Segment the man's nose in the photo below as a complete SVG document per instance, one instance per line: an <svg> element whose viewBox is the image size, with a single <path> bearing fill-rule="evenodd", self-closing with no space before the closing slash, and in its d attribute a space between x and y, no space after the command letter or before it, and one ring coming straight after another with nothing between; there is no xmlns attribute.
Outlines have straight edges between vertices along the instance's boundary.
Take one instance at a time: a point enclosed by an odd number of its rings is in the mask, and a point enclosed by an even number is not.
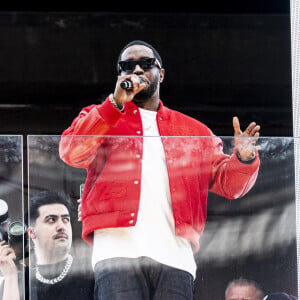
<svg viewBox="0 0 300 300"><path fill-rule="evenodd" d="M64 220L58 220L57 223L57 227L56 225L57 231L65 231L66 229L66 224L62 221Z"/></svg>
<svg viewBox="0 0 300 300"><path fill-rule="evenodd" d="M144 71L139 64L136 64L135 68L134 69L133 74L140 75L138 74L143 74L144 72Z"/></svg>

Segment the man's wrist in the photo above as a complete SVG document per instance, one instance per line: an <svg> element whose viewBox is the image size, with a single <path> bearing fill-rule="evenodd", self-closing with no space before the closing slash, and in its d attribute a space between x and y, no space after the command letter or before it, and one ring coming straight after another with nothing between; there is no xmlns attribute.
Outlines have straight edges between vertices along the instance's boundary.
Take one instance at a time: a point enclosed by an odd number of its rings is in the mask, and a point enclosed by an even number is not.
<svg viewBox="0 0 300 300"><path fill-rule="evenodd" d="M238 151L236 151L236 155L240 162L248 164L250 164L255 160L256 156L256 152L253 152L250 157L246 159L241 157L240 152Z"/></svg>
<svg viewBox="0 0 300 300"><path fill-rule="evenodd" d="M109 95L109 100L113 106L121 112L125 111L124 110L124 105L123 105L120 107L117 103L112 93Z"/></svg>

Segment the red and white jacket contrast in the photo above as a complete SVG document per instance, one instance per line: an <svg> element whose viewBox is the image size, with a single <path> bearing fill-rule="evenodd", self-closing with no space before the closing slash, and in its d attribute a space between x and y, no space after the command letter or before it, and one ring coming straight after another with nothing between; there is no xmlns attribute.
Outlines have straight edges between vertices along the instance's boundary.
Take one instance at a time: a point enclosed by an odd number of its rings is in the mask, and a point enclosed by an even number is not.
<svg viewBox="0 0 300 300"><path fill-rule="evenodd" d="M94 105L84 108L74 120L69 128L64 131L59 146L60 156L63 161L69 165L78 168L84 168L88 171L82 198L82 213L83 239L92 244L92 234L94 230L105 228L124 227L135 226L139 209L140 190L143 152L143 127L138 107L132 102L126 103L123 114L119 111L106 99L103 104ZM239 198L246 194L254 184L257 177L260 162L257 154L254 161L250 164L245 164L239 161L234 150L231 156L223 154L222 141L218 138L202 123L181 113L167 108L161 101L157 116L157 123L165 154L165 159L168 173L175 228L175 234L188 240L192 243L194 252L199 251L199 239L205 226L208 191L215 193L230 199Z"/></svg>

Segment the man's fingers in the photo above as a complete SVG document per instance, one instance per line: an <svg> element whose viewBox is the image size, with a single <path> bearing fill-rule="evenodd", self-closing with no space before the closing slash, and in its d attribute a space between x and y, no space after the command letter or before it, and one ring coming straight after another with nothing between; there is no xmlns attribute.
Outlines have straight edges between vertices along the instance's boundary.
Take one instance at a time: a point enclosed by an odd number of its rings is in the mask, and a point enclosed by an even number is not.
<svg viewBox="0 0 300 300"><path fill-rule="evenodd" d="M134 84L134 90L133 90L135 94L136 94L147 87L147 84L144 82L136 82L138 83Z"/></svg>
<svg viewBox="0 0 300 300"><path fill-rule="evenodd" d="M240 128L240 124L238 118L236 117L233 118L233 123L234 131L235 135L241 135L248 136L259 137L259 134L260 126L255 123L256 122L251 122L248 126L244 132L242 132Z"/></svg>
<svg viewBox="0 0 300 300"><path fill-rule="evenodd" d="M239 119L237 117L233 117L233 121L234 135L240 135L241 133Z"/></svg>
<svg viewBox="0 0 300 300"><path fill-rule="evenodd" d="M13 259L15 258L15 254L13 249L7 245L6 245L2 247L1 252L1 256L10 256L10 254L13 258Z"/></svg>
<svg viewBox="0 0 300 300"><path fill-rule="evenodd" d="M10 247L7 245L5 241L1 241L1 245L0 252L1 256L5 251L8 251L6 249Z"/></svg>
<svg viewBox="0 0 300 300"><path fill-rule="evenodd" d="M140 88L141 85L144 84L139 77L140 76L138 76L134 74L133 73L130 77L130 81L132 82L134 91L135 91Z"/></svg>
<svg viewBox="0 0 300 300"><path fill-rule="evenodd" d="M253 137L259 136L259 133L260 127L258 124L257 126L255 122L252 122L248 127L245 132L248 136L255 136Z"/></svg>
<svg viewBox="0 0 300 300"><path fill-rule="evenodd" d="M251 122L248 126L246 130L245 129L245 133L248 135L252 135L251 134L255 128L256 127L256 123L255 122Z"/></svg>
<svg viewBox="0 0 300 300"><path fill-rule="evenodd" d="M257 124L253 130L253 135L255 136L259 136L259 134L260 126L258 125Z"/></svg>

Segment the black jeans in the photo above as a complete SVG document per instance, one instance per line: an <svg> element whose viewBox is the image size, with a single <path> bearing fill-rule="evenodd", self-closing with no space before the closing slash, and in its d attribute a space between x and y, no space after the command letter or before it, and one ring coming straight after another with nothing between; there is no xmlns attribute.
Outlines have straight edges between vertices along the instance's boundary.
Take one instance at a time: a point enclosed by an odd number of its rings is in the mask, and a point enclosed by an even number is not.
<svg viewBox="0 0 300 300"><path fill-rule="evenodd" d="M194 281L193 277L190 273L161 264L147 257L141 257L139 258L118 258L108 259L97 263L95 269L95 299L98 300L182 300L193 300Z"/></svg>

